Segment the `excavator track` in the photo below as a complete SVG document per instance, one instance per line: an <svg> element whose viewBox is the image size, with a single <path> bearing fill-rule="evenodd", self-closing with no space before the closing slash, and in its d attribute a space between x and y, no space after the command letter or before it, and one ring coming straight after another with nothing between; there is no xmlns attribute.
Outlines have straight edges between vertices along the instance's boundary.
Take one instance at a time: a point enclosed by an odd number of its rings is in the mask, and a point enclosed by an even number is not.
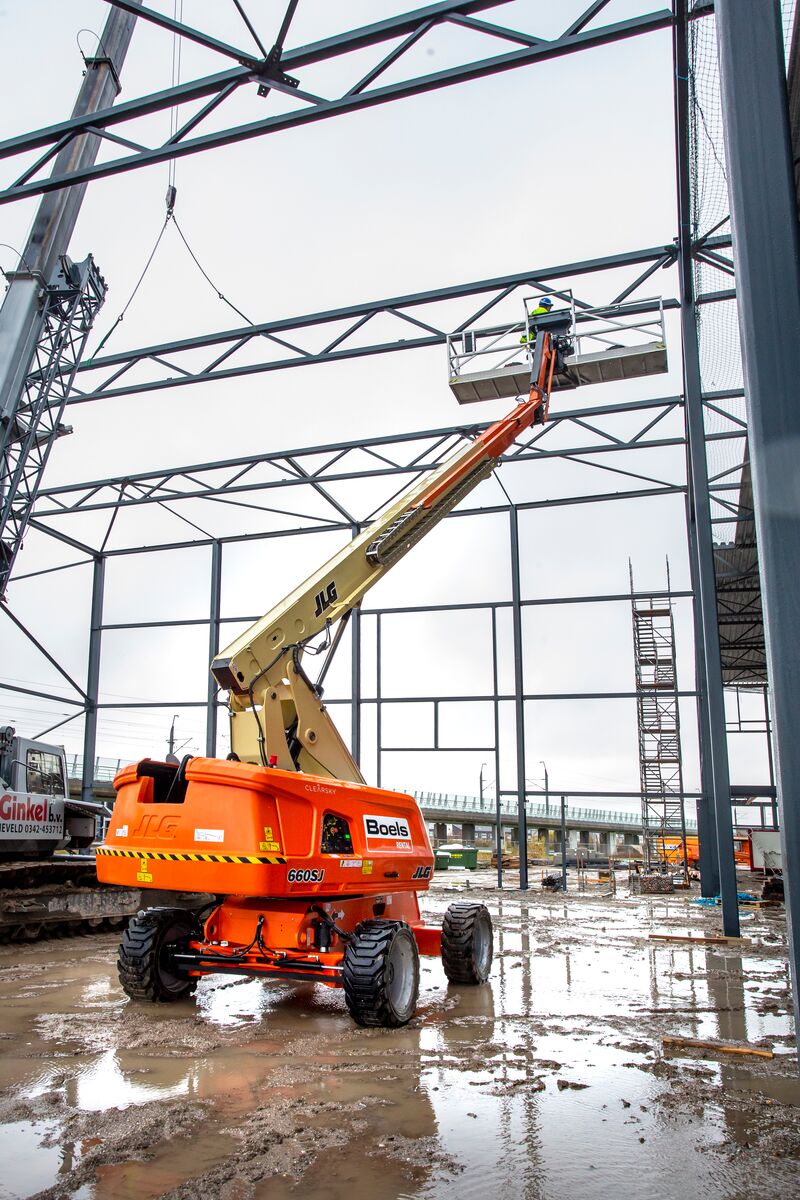
<svg viewBox="0 0 800 1200"><path fill-rule="evenodd" d="M212 898L191 893L155 893L148 888L146 896L140 888L109 887L98 882L93 854L56 856L42 861L28 860L0 861L0 943L33 941L40 939L75 936L107 930L120 930L140 909L166 902L177 907L198 908Z"/></svg>

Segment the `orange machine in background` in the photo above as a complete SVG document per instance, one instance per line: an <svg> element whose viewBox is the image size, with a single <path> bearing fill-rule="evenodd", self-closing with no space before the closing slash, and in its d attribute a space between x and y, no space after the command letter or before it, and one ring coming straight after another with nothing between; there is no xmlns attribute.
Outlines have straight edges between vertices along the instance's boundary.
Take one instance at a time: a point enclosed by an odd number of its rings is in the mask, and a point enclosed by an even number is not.
<svg viewBox="0 0 800 1200"><path fill-rule="evenodd" d="M684 845L688 868L694 870L699 869L699 841L697 837L687 836L685 840L680 838L663 838L664 857L679 863L684 856ZM734 849L735 861L738 866L750 867L751 861L748 836L734 834ZM659 839L659 846L663 843Z"/></svg>

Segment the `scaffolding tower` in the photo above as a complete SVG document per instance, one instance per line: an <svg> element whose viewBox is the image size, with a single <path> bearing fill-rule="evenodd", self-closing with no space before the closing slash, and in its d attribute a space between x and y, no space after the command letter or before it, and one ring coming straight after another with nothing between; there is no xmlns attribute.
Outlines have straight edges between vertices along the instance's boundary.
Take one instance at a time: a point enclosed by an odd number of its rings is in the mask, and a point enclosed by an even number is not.
<svg viewBox="0 0 800 1200"><path fill-rule="evenodd" d="M644 872L664 874L680 873L688 879L688 866L680 730L680 722L673 612L670 594L668 563L666 598L639 596L634 592L632 568L630 564L632 618L636 684L644 861Z"/></svg>

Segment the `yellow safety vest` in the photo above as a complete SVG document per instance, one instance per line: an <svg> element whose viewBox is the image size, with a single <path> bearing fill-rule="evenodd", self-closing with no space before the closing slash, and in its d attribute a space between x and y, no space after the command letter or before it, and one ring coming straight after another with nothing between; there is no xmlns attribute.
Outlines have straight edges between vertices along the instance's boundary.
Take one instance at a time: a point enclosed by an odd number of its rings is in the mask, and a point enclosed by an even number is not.
<svg viewBox="0 0 800 1200"><path fill-rule="evenodd" d="M529 314L529 317L536 317L540 315L544 315L549 313L551 309L544 306L539 306ZM534 340L535 336L535 330L531 330L530 335L528 333L524 333L520 339L520 344L526 344L530 341Z"/></svg>

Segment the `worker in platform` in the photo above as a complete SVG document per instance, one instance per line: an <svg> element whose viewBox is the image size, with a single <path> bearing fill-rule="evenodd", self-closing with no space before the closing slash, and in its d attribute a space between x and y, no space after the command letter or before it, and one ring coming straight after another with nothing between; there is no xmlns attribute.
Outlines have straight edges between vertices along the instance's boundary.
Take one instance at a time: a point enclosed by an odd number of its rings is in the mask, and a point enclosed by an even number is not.
<svg viewBox="0 0 800 1200"><path fill-rule="evenodd" d="M530 328L530 332L524 331L519 344L526 344L535 340L536 332L535 321L537 317L549 314L553 307L553 300L548 295L541 298L537 307L529 312Z"/></svg>

